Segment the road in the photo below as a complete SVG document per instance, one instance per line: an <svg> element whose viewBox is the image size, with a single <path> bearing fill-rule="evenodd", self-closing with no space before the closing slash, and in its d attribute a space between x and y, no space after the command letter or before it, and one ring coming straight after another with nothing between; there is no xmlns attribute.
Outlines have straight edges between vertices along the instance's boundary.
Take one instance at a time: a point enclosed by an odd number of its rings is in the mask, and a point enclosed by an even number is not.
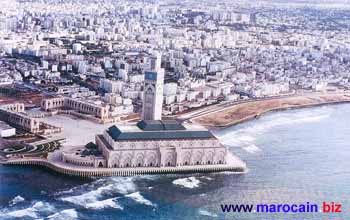
<svg viewBox="0 0 350 220"><path fill-rule="evenodd" d="M178 118L179 120L184 121L190 121L196 118L201 117L205 115L210 114L221 111L239 104L253 102L267 100L271 100L289 97L294 97L302 95L300 94L288 94L290 95L285 95L270 97L263 98L247 99L243 100L235 101L220 103L206 107L196 110L187 113L181 114Z"/></svg>

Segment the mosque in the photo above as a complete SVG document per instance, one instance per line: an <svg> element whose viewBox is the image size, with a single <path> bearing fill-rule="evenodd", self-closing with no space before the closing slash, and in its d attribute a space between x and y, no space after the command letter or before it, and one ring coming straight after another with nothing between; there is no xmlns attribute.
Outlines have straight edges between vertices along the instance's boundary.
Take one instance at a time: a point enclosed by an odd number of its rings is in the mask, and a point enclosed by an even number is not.
<svg viewBox="0 0 350 220"><path fill-rule="evenodd" d="M99 166L115 168L136 167L171 167L201 165L208 165L225 164L226 160L227 150L211 132L201 126L192 124L182 124L174 120L162 120L163 85L164 83L164 71L160 66L160 57L154 57L151 61L150 70L145 72L145 77L142 120L137 123L129 125L114 125L110 127L102 134L96 135L96 144L102 153L105 160L99 164Z"/></svg>

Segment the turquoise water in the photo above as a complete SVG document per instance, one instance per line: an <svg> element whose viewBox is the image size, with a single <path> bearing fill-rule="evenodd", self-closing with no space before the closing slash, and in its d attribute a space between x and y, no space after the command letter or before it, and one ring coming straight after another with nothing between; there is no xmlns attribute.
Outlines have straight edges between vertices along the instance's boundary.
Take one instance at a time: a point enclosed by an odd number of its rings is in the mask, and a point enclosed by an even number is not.
<svg viewBox="0 0 350 220"><path fill-rule="evenodd" d="M230 173L190 175L184 176L171 175L167 176L113 177L85 180L58 175L38 168L10 167L0 167L0 219L128 219L133 220L142 219L278 219L350 219L350 125L350 105L346 104L270 113L257 120L244 123L215 133L230 150L247 162L249 169L248 173L240 175ZM245 213L225 214L221 211L220 204L297 203L316 203L321 207L323 201L332 202L341 202L343 212L339 214L315 213L304 214Z"/></svg>

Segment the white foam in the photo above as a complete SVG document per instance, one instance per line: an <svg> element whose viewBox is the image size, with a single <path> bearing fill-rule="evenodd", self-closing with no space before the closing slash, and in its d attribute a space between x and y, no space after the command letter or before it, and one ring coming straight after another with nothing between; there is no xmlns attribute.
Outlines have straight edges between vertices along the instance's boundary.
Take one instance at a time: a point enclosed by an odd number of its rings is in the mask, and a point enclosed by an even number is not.
<svg viewBox="0 0 350 220"><path fill-rule="evenodd" d="M200 181L194 177L189 177L187 178L183 178L174 180L172 183L176 185L179 185L186 188L194 188L199 187Z"/></svg>
<svg viewBox="0 0 350 220"><path fill-rule="evenodd" d="M136 178L130 177L126 177L128 178L122 177L112 177L111 179L113 183L113 190L114 190L120 193L125 194L132 192L136 190L136 186L133 180L138 177L134 177Z"/></svg>
<svg viewBox="0 0 350 220"><path fill-rule="evenodd" d="M142 176L137 176L131 177L135 180L139 179L146 180L155 180L159 178L159 175L140 175Z"/></svg>
<svg viewBox="0 0 350 220"><path fill-rule="evenodd" d="M23 209L10 212L3 214L5 215L14 217L18 218L22 218L27 216L33 218L37 218L36 210L32 208L26 208L28 209Z"/></svg>
<svg viewBox="0 0 350 220"><path fill-rule="evenodd" d="M258 134L251 134L244 130L238 130L240 131L235 131L231 133L230 132L230 136L220 137L220 139L224 145L229 145L227 146L234 147L238 146L240 147L244 146L249 145L255 142L255 140L256 140L254 136Z"/></svg>
<svg viewBox="0 0 350 220"><path fill-rule="evenodd" d="M86 192L79 195L69 196L59 198L63 201L69 202L87 208L93 208L95 207L88 204L93 204L97 207L103 206L103 201L98 200L104 195L109 195L107 194L118 192L122 194L126 194L135 191L136 187L133 181L133 178L129 177L128 178L122 177L114 177L110 178L107 178L93 183L89 185L85 185L80 189L76 189L81 191ZM112 204L113 201L109 200L107 203ZM95 189L91 189L91 187L98 187ZM103 186L95 186L97 185L104 184ZM118 205L112 205L116 207Z"/></svg>
<svg viewBox="0 0 350 220"><path fill-rule="evenodd" d="M223 144L232 147L240 147L244 150L250 153L255 153L262 150L257 146L255 145L256 139L258 136L262 135L269 130L275 127L280 126L296 124L303 123L311 123L320 121L329 117L332 113L331 108L325 107L324 108L314 109L310 110L310 109L298 112L286 112L274 113L270 115L263 117L259 123L247 124L243 127L236 130L224 132L223 134L218 133L218 137Z"/></svg>
<svg viewBox="0 0 350 220"><path fill-rule="evenodd" d="M199 209L198 213L201 215L205 216L214 217L218 217L218 215L214 213L212 213L206 210L200 209Z"/></svg>
<svg viewBox="0 0 350 220"><path fill-rule="evenodd" d="M57 220L63 220L61 219L69 220L73 220L78 218L78 215L76 210L74 209L66 209L68 210L64 210L54 214L47 217L48 219Z"/></svg>
<svg viewBox="0 0 350 220"><path fill-rule="evenodd" d="M74 192L73 188L68 190L67 190L55 193L55 195L60 195L72 193Z"/></svg>
<svg viewBox="0 0 350 220"><path fill-rule="evenodd" d="M254 144L251 144L242 148L249 153L256 153L262 150L259 148Z"/></svg>
<svg viewBox="0 0 350 220"><path fill-rule="evenodd" d="M37 202L31 207L38 211L45 212L49 212L54 210L54 207L48 203L40 201L38 202Z"/></svg>
<svg viewBox="0 0 350 220"><path fill-rule="evenodd" d="M213 178L207 176L203 176L200 178L208 180L213 180Z"/></svg>
<svg viewBox="0 0 350 220"><path fill-rule="evenodd" d="M3 213L3 215L8 216L10 216L18 218L22 218L27 216L28 217L35 218L39 217L37 215L38 212L52 212L54 208L49 204L40 201L33 204L33 206L25 209L24 209L12 211L5 213Z"/></svg>
<svg viewBox="0 0 350 220"><path fill-rule="evenodd" d="M112 190L113 186L112 184L106 186L100 187L95 190L75 196L70 196L61 198L62 201L70 202L71 203L82 206L88 208L87 205L90 203L94 203L98 201L98 198L102 196L103 194L104 193Z"/></svg>
<svg viewBox="0 0 350 220"><path fill-rule="evenodd" d="M134 192L136 193L132 193L125 196L131 198L135 201L141 204L142 204L150 206L155 206L152 202L144 198L140 193L141 192Z"/></svg>
<svg viewBox="0 0 350 220"><path fill-rule="evenodd" d="M123 210L123 207L119 205L116 201L117 198L111 198L109 199L108 199L87 204L86 205L87 208L95 209L112 208L119 209Z"/></svg>
<svg viewBox="0 0 350 220"><path fill-rule="evenodd" d="M10 201L10 204L11 206L21 202L25 200L24 198L18 195L19 196L17 196L13 199Z"/></svg>
<svg viewBox="0 0 350 220"><path fill-rule="evenodd" d="M230 171L222 171L224 172L220 172L212 173L212 175L239 175L242 173ZM249 168L248 168L243 172L245 173L249 172Z"/></svg>

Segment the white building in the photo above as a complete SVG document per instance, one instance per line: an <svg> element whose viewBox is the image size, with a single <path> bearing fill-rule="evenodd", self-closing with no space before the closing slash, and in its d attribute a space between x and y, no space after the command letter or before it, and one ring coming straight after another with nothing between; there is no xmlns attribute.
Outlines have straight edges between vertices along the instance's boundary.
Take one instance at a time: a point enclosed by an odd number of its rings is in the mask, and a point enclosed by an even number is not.
<svg viewBox="0 0 350 220"><path fill-rule="evenodd" d="M41 103L41 108L46 111L50 111L59 109L64 108L73 109L80 113L87 114L93 116L102 120L105 120L109 118L109 105L104 104L100 103L92 103L87 101L89 100L83 100L64 97L54 97L56 98L51 98L43 99Z"/></svg>
<svg viewBox="0 0 350 220"><path fill-rule="evenodd" d="M106 79L101 79L100 82L100 88L104 89L106 92L111 93L120 93L122 91L124 84L125 83L121 81L117 81Z"/></svg>
<svg viewBox="0 0 350 220"><path fill-rule="evenodd" d="M164 95L166 96L171 95L175 95L177 92L177 83L168 83L164 84Z"/></svg>
<svg viewBox="0 0 350 220"><path fill-rule="evenodd" d="M99 166L114 168L133 167L173 167L180 166L225 164L227 151L225 147L207 130L199 126L191 125L182 125L174 121L140 121L137 125L121 126L112 126L101 135L96 135L96 143L101 151L105 159L105 163L100 162Z"/></svg>
<svg viewBox="0 0 350 220"><path fill-rule="evenodd" d="M15 135L16 133L16 129L12 127L4 122L0 121L0 137L10 137Z"/></svg>

